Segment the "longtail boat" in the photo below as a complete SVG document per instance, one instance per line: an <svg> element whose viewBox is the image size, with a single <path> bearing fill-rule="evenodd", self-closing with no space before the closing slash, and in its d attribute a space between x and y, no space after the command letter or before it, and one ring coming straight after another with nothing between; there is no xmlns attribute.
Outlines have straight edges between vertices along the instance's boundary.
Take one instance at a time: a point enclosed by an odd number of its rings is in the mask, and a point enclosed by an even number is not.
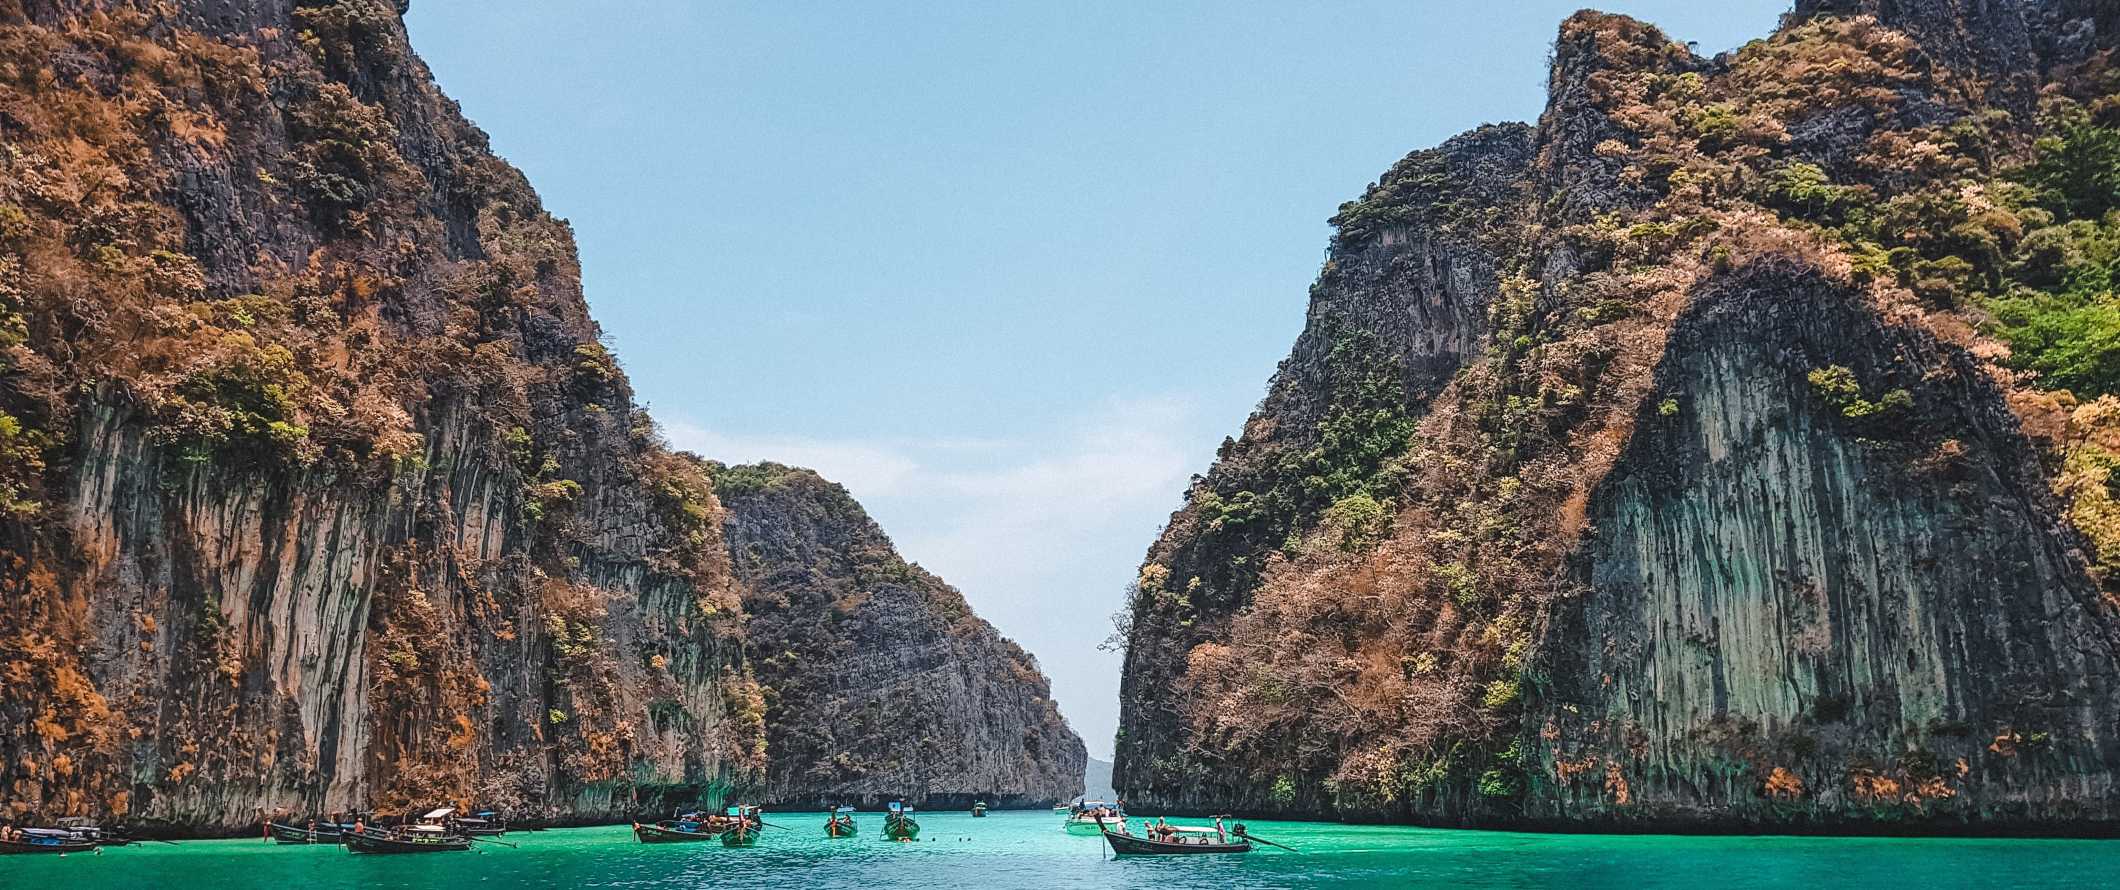
<svg viewBox="0 0 2120 890"><path fill-rule="evenodd" d="M727 826L711 823L708 818L693 812L670 820L662 820L651 824L633 823L633 832L640 843L675 843L713 840L726 830Z"/></svg>
<svg viewBox="0 0 2120 890"><path fill-rule="evenodd" d="M977 801L972 805L971 814L974 818L983 818L987 815L988 807L984 801Z"/></svg>
<svg viewBox="0 0 2120 890"><path fill-rule="evenodd" d="M1204 828L1161 826L1163 837L1159 839L1133 835L1120 830L1115 831L1111 825L1099 823L1099 831L1116 855L1187 855L1249 853L1253 845L1240 833L1237 841L1231 842L1220 828Z"/></svg>
<svg viewBox="0 0 2120 890"><path fill-rule="evenodd" d="M920 829L917 821L912 817L915 809L900 802L893 801L889 806L889 811L885 818L883 832L885 839L895 841L910 841L916 839Z"/></svg>
<svg viewBox="0 0 2120 890"><path fill-rule="evenodd" d="M494 811L482 811L472 816L455 820L457 831L468 836L481 837L492 837L504 835L508 830L508 823L500 818Z"/></svg>
<svg viewBox="0 0 2120 890"><path fill-rule="evenodd" d="M119 847L128 846L136 842L121 828L106 828L89 819L81 817L70 817L59 821L56 826L57 830L69 833L77 840L86 840L100 847Z"/></svg>
<svg viewBox="0 0 2120 890"><path fill-rule="evenodd" d="M282 844L341 844L345 835L352 832L354 825L345 823L313 822L300 826L277 822L268 822L268 833L274 842Z"/></svg>
<svg viewBox="0 0 2120 890"><path fill-rule="evenodd" d="M720 837L722 844L726 847L750 847L755 845L760 829L756 826L749 822L740 820L735 823L727 830L722 833Z"/></svg>
<svg viewBox="0 0 2120 890"><path fill-rule="evenodd" d="M724 814L709 817L709 824L720 829L720 841L727 847L749 847L755 845L759 834L765 828L760 807L753 805L730 805Z"/></svg>
<svg viewBox="0 0 2120 890"><path fill-rule="evenodd" d="M858 827L852 816L855 808L843 806L836 809L828 819L825 831L828 837L835 838L845 838L855 836L858 832Z"/></svg>
<svg viewBox="0 0 2120 890"><path fill-rule="evenodd" d="M344 834L346 844L353 853L420 853L465 851L471 849L472 841L469 836L448 833L437 826L418 825L398 830L372 828Z"/></svg>
<svg viewBox="0 0 2120 890"><path fill-rule="evenodd" d="M59 854L94 851L98 845L95 841L68 830L31 828L15 830L8 838L0 841L0 855L23 854Z"/></svg>

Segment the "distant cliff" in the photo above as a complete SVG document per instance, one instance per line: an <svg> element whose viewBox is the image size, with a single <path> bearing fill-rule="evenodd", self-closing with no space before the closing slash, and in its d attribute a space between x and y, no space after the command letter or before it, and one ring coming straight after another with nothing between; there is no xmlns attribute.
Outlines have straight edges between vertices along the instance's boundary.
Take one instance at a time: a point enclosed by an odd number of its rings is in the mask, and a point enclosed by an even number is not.
<svg viewBox="0 0 2120 890"><path fill-rule="evenodd" d="M1063 721L1034 659L971 612L960 593L897 554L890 541L843 488L807 470L762 464L715 468L712 475L728 509L727 540L744 593L750 659L766 691L768 778L764 800L785 806L878 805L901 797L926 807L964 807L979 799L998 807L1050 805L1081 793L1085 746Z"/></svg>
<svg viewBox="0 0 2120 890"><path fill-rule="evenodd" d="M1705 59L1639 21L1585 11L1561 26L1544 114L1535 126L1490 125L1404 159L1340 212L1303 333L1240 437L1227 441L1148 554L1132 601L1115 784L1133 806L1473 824L1601 829L2120 832L2120 526L2112 481L2120 460L2120 296L2120 84L2110 3L1801 3L1772 37Z"/></svg>
<svg viewBox="0 0 2120 890"><path fill-rule="evenodd" d="M1084 782L1083 796L1091 799L1112 800L1118 796L1112 785L1112 763L1090 757L1088 761Z"/></svg>

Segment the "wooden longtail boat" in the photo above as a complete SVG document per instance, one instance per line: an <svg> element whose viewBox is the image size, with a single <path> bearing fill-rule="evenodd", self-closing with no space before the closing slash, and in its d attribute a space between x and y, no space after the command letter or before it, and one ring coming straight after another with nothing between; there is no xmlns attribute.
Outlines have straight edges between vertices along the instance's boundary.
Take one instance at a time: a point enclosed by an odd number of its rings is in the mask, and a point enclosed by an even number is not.
<svg viewBox="0 0 2120 890"><path fill-rule="evenodd" d="M745 820L736 822L732 827L722 833L720 837L722 844L726 847L750 847L756 844L760 828Z"/></svg>
<svg viewBox="0 0 2120 890"><path fill-rule="evenodd" d="M20 829L12 839L0 840L0 855L23 854L59 854L94 851L98 843L70 831L59 829Z"/></svg>
<svg viewBox="0 0 2120 890"><path fill-rule="evenodd" d="M483 811L473 816L455 820L456 832L475 837L495 837L503 835L508 831L508 824L491 811Z"/></svg>
<svg viewBox="0 0 2120 890"><path fill-rule="evenodd" d="M988 807L984 801L976 801L972 807L971 814L974 818L982 818L987 815Z"/></svg>
<svg viewBox="0 0 2120 890"><path fill-rule="evenodd" d="M1242 838L1235 842L1228 842L1219 830L1200 828L1174 828L1176 834L1196 836L1199 840L1156 840L1115 831L1108 825L1100 825L1101 834L1116 855L1185 855L1247 853L1252 850L1252 843Z"/></svg>
<svg viewBox="0 0 2120 890"><path fill-rule="evenodd" d="M424 826L416 826L410 829L393 831L373 828L358 832L344 834L346 844L353 853L420 853L465 851L471 849L472 841L468 836L451 834Z"/></svg>
<svg viewBox="0 0 2120 890"><path fill-rule="evenodd" d="M713 840L727 829L723 827L711 826L707 822L689 819L664 820L650 824L634 823L633 830L640 843L671 843L705 841Z"/></svg>
<svg viewBox="0 0 2120 890"><path fill-rule="evenodd" d="M101 847L120 847L132 845L136 841L125 834L122 828L105 828L89 819L81 817L72 817L59 820L55 830L68 833L76 840L84 840Z"/></svg>
<svg viewBox="0 0 2120 890"><path fill-rule="evenodd" d="M846 838L855 836L858 832L858 826L852 817L853 807L840 807L829 817L825 830L828 837L835 838Z"/></svg>
<svg viewBox="0 0 2120 890"><path fill-rule="evenodd" d="M919 825L913 817L914 809L899 802L892 802L884 823L883 832L885 839L895 841L910 841L916 839L920 829Z"/></svg>
<svg viewBox="0 0 2120 890"><path fill-rule="evenodd" d="M343 835L351 833L353 825L319 822L307 827L275 822L269 822L268 827L271 838L274 842L282 844L338 844L343 842Z"/></svg>

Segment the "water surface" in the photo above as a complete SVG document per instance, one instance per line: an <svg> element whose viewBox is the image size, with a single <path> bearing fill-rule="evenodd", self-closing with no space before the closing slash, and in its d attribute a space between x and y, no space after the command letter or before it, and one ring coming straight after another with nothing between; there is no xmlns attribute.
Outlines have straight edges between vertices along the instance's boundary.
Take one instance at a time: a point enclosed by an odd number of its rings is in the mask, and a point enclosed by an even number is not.
<svg viewBox="0 0 2120 890"><path fill-rule="evenodd" d="M91 855L0 857L0 888L299 890L363 890L367 888L813 888L925 887L952 890L1155 888L1159 890L1307 887L1675 888L1972 887L2120 887L2120 841L1545 835L1306 823L1248 822L1257 834L1302 849L1303 856L1266 849L1246 855L1113 859L1098 837L1065 834L1055 813L997 812L982 820L958 813L922 813L922 839L905 845L880 841L881 814L858 814L862 835L838 841L823 837L823 813L767 815L788 831L767 831L755 849L726 849L717 844L640 845L623 826L509 834L517 849L488 845L476 852L364 857L330 846L298 847L248 840L142 844Z"/></svg>

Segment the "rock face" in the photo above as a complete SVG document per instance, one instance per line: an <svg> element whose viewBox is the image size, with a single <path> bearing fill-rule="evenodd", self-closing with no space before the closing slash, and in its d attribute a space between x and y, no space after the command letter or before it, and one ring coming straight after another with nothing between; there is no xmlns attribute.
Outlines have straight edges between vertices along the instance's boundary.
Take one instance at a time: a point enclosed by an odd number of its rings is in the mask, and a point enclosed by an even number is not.
<svg viewBox="0 0 2120 890"><path fill-rule="evenodd" d="M1063 721L1034 659L971 612L959 592L898 556L887 537L843 488L806 470L763 464L715 469L713 476L728 510L727 539L748 616L747 651L765 689L768 771L764 800L786 806L880 805L899 798L930 808L961 808L981 799L996 807L1046 807L1082 793L1085 746Z"/></svg>
<svg viewBox="0 0 2120 890"><path fill-rule="evenodd" d="M2055 358L2105 355L2051 318L2111 294L2114 234L2120 157L2087 146L2120 144L2113 20L2100 3L1800 3L1775 36L1716 59L1697 58L1644 23L1586 11L1562 25L1547 110L1535 128L1492 125L1406 158L1340 213L1305 331L1240 438L1227 442L1148 554L1131 606L1115 786L1136 807L1582 829L2120 833L2120 628L2110 492L2115 379Z"/></svg>
<svg viewBox="0 0 2120 890"><path fill-rule="evenodd" d="M1083 794L1087 799L1112 800L1117 796L1111 782L1112 766L1111 762L1090 758L1087 763Z"/></svg>
<svg viewBox="0 0 2120 890"><path fill-rule="evenodd" d="M758 783L763 771L762 699L741 657L739 606L720 536L720 508L700 465L662 447L586 314L571 236L437 88L407 45L397 6L375 0L151 3L0 2L0 464L0 795L15 814L112 816L171 832L251 831L261 814L476 803L573 819L609 819Z"/></svg>

